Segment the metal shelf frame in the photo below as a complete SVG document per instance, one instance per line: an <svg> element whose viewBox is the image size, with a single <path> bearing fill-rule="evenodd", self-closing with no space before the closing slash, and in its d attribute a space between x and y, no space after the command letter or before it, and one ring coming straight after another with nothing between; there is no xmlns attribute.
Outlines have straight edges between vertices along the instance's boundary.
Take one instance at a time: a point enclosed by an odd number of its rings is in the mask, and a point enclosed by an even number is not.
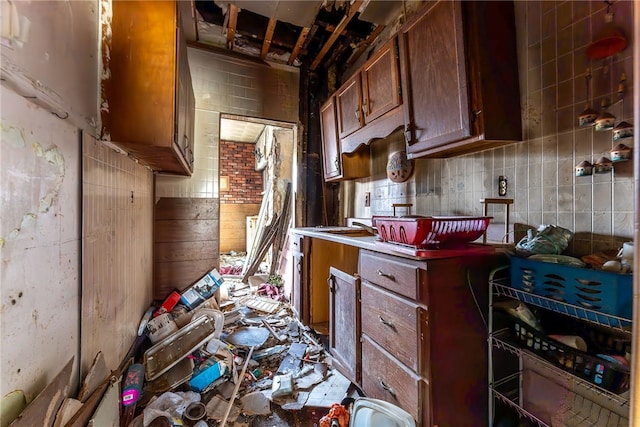
<svg viewBox="0 0 640 427"><path fill-rule="evenodd" d="M540 427L550 426L522 407L522 389L521 376L523 368L523 358L534 361L558 377L568 380L571 384L571 391L575 405L566 409L560 415L580 426L619 425L625 418L618 413L628 413L629 409L628 394L619 395L612 393L555 366L531 352L509 342L510 332L508 328L493 331L493 302L495 297L505 297L517 300L575 318L626 333L631 334L631 320L606 314L532 294L509 286L508 265L492 271L489 277L489 311L488 315L489 337L489 407L489 425L493 425L495 414L495 401L500 400L517 412L520 417L528 420ZM519 371L500 379L494 379L493 362L493 353L495 349L508 352L519 359ZM617 413L595 402L601 398L616 406ZM592 400L584 396L592 396L596 400Z"/></svg>

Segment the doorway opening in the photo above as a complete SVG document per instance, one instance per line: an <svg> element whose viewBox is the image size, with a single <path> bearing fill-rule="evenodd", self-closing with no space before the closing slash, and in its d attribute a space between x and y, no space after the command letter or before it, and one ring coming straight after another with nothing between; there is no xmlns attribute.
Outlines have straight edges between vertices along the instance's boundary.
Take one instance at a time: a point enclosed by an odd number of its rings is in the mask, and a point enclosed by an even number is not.
<svg viewBox="0 0 640 427"><path fill-rule="evenodd" d="M277 280L287 276L286 250L288 230L294 221L297 134L297 125L290 123L226 114L220 114L219 184L220 210L220 271L226 279L237 283L264 282ZM290 295L291 290L283 288L284 295Z"/></svg>

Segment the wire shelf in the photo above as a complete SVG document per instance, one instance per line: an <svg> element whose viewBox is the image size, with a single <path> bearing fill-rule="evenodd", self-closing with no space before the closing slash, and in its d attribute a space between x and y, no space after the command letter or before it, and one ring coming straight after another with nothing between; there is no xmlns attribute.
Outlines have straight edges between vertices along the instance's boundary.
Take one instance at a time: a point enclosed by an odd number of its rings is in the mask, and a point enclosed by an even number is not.
<svg viewBox="0 0 640 427"><path fill-rule="evenodd" d="M612 328L630 335L631 331L632 320L599 312L574 305L565 303L552 299L540 296L534 294L510 287L508 283L508 279L494 279L492 283L494 296L502 296L514 299L550 310L582 320L584 320L598 325Z"/></svg>
<svg viewBox="0 0 640 427"><path fill-rule="evenodd" d="M621 407L629 409L629 399L624 395L618 395L608 391L559 368L533 353L519 347L509 342L506 338L509 329L503 329L493 334L490 338L491 344L495 347L509 352L519 357L526 357L538 363L548 370L552 371L556 376L565 378L570 381L582 390L591 392L604 397L609 400L615 402ZM496 380L495 384L499 383Z"/></svg>
<svg viewBox="0 0 640 427"><path fill-rule="evenodd" d="M498 381L490 388L490 390L493 396L509 406L518 413L521 418L525 418L531 421L536 425L540 427L549 427L547 424L520 406L519 401L520 392L519 391L519 373L516 373Z"/></svg>

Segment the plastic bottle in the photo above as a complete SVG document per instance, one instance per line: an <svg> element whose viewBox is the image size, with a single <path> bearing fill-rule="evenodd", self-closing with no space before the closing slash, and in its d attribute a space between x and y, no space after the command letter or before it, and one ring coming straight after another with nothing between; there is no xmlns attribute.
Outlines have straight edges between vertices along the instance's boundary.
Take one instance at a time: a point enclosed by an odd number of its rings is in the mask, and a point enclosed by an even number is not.
<svg viewBox="0 0 640 427"><path fill-rule="evenodd" d="M127 370L122 393L122 402L123 406L129 406L137 402L141 395L144 379L144 366L141 364L132 364Z"/></svg>

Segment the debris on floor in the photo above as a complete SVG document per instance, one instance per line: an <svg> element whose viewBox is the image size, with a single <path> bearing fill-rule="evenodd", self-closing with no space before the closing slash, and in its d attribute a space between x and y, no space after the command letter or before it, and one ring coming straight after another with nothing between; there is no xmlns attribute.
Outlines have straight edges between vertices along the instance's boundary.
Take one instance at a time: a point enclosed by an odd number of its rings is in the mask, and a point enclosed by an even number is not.
<svg viewBox="0 0 640 427"><path fill-rule="evenodd" d="M321 343L322 339L296 318L282 291L283 284L280 276L253 276L247 285L234 276L223 276L215 269L197 283L180 293L172 292L162 303L143 314L140 331L148 340L131 365L132 375L125 375L122 403L136 407L129 424L120 423L123 427L156 425L175 426L244 426L318 426L333 404L339 403L354 390L353 385L331 366L331 359ZM142 375L145 379L142 386L138 382Z"/></svg>

